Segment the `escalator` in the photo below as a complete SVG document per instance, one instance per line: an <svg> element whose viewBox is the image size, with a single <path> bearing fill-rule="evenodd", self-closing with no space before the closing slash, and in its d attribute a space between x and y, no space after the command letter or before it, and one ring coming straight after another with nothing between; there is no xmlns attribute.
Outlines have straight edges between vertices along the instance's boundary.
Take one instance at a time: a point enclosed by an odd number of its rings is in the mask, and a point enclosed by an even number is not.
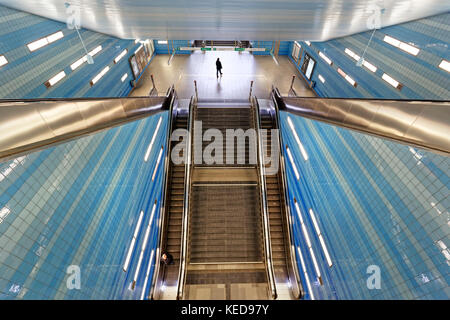
<svg viewBox="0 0 450 320"><path fill-rule="evenodd" d="M250 151L254 142L247 138L245 142L233 150L237 151L226 162L226 142L223 146L223 150L216 150L211 154L215 156L222 151L223 163L205 163L205 159L200 163L194 163L190 191L190 208L187 265L183 299L269 299L264 249L264 239L260 206L259 183L257 165ZM202 121L202 134L211 129L219 130L225 138L227 129L243 129L255 128L253 110L247 101L217 102L200 102L194 109L194 117L196 121ZM202 150L207 150L209 142L202 141ZM199 146L193 145L194 150Z"/></svg>
<svg viewBox="0 0 450 320"><path fill-rule="evenodd" d="M156 284L152 295L152 299L169 300L176 299L178 290L181 256L182 258L183 218L185 211L186 180L187 168L189 164L187 158L186 148L180 148L177 155L181 159L185 159L180 163L176 163L170 159L167 165L167 169L164 216L163 216L160 247L161 253L166 252L172 255L173 259L172 263L168 265L160 264L156 274ZM192 99L188 105L187 100L179 100L171 113L170 143L169 154L176 153L175 146L180 143L186 145L188 140L186 135L181 135L180 141L174 137L174 133L183 130L187 133L190 129L189 124L189 117L191 109Z"/></svg>
<svg viewBox="0 0 450 320"><path fill-rule="evenodd" d="M255 96L253 99L257 113L259 129L260 133L262 173L262 182L265 193L265 205L268 217L268 239L270 250L270 257L273 269L276 292L278 299L297 299L302 297L302 290L300 285L298 272L295 261L295 253L292 252L290 247L292 231L288 206L286 201L285 178L284 164L280 152L280 139L277 110L269 100L258 100Z"/></svg>

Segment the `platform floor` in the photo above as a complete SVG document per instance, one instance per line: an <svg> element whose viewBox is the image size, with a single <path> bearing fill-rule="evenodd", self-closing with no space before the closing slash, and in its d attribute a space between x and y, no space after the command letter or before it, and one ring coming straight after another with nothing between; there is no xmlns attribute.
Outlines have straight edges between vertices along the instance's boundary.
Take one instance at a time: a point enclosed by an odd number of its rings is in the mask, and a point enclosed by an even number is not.
<svg viewBox="0 0 450 320"><path fill-rule="evenodd" d="M175 55L168 66L169 55L156 55L144 73L137 87L129 96L147 96L152 88L151 73L154 77L155 84L159 94L164 94L168 87L174 83L179 99L189 99L194 93L193 80L197 81L199 98L236 99L245 99L249 97L250 82L254 80L253 94L260 98L268 98L272 84L279 88L280 92L287 95L292 79L292 75L296 75L294 86L297 95L310 97L314 96L314 92L309 88L294 65L287 56L281 56L277 58L279 65L275 63L271 56L256 56L248 52L241 53L232 51L219 51L215 52L195 52L189 55ZM223 76L217 80L215 65L218 56L223 64Z"/></svg>

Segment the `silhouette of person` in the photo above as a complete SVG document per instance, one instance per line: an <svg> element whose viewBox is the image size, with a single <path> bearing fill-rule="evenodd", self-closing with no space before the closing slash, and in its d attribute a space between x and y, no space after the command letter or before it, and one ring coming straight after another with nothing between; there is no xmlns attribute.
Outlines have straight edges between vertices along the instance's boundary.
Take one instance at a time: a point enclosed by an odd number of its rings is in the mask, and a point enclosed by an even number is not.
<svg viewBox="0 0 450 320"><path fill-rule="evenodd" d="M162 262L166 265L172 264L173 262L173 256L167 252L164 252L162 255Z"/></svg>
<svg viewBox="0 0 450 320"><path fill-rule="evenodd" d="M222 65L220 60L218 59L220 58L217 58L216 63L216 75L218 79L219 76L219 72L222 77Z"/></svg>

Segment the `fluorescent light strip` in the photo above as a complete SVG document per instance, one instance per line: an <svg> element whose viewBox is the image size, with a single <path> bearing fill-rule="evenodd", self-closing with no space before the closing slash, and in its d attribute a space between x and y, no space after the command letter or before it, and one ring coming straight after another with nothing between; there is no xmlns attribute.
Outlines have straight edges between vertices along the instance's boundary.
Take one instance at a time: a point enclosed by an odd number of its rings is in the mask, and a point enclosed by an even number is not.
<svg viewBox="0 0 450 320"><path fill-rule="evenodd" d="M290 117L288 116L287 120L296 141L299 146L300 150L305 161L309 160L308 159L308 154L307 154L305 149L298 136L294 126Z"/></svg>
<svg viewBox="0 0 450 320"><path fill-rule="evenodd" d="M88 53L90 55L93 57L94 56L102 50L102 46L100 45L99 45Z"/></svg>
<svg viewBox="0 0 450 320"><path fill-rule="evenodd" d="M135 51L135 54L139 53L137 52L140 51L143 47L142 43Z"/></svg>
<svg viewBox="0 0 450 320"><path fill-rule="evenodd" d="M322 235L320 230L314 213L312 209L310 209L309 212L313 222L314 227L320 242L326 258L327 262L330 268L332 266L332 262L330 257Z"/></svg>
<svg viewBox="0 0 450 320"><path fill-rule="evenodd" d="M124 82L128 76L128 75L126 72L121 78L121 82Z"/></svg>
<svg viewBox="0 0 450 320"><path fill-rule="evenodd" d="M8 62L6 58L2 55L0 57L0 67L4 66L4 65L8 64Z"/></svg>
<svg viewBox="0 0 450 320"><path fill-rule="evenodd" d="M147 284L150 272L151 267L153 262L154 252L154 250L152 250L147 269L145 279L144 284L141 295L141 300L144 300L145 292L145 291Z"/></svg>
<svg viewBox="0 0 450 320"><path fill-rule="evenodd" d="M133 235L132 241L127 255L124 266L123 267L123 271L127 271L131 257L132 252L136 241L137 236L142 220L144 212L142 211L141 210L137 225L136 226L135 231Z"/></svg>
<svg viewBox="0 0 450 320"><path fill-rule="evenodd" d="M439 65L439 69L440 68L448 72L450 72L450 62L444 59L443 59Z"/></svg>
<svg viewBox="0 0 450 320"><path fill-rule="evenodd" d="M59 31L55 33L40 39L27 44L28 49L32 52L37 50L43 47L60 39L64 37L63 31Z"/></svg>
<svg viewBox="0 0 450 320"><path fill-rule="evenodd" d="M299 173L295 164L291 153L288 147L286 145L286 149L288 156L288 157L290 161L292 166L297 179L298 181L300 177L299 174Z"/></svg>
<svg viewBox="0 0 450 320"><path fill-rule="evenodd" d="M303 41L309 46L311 46L311 42L309 41Z"/></svg>
<svg viewBox="0 0 450 320"><path fill-rule="evenodd" d="M66 76L65 72L63 70L56 75L47 81L49 87L52 86L53 86Z"/></svg>
<svg viewBox="0 0 450 320"><path fill-rule="evenodd" d="M161 125L162 117L160 117L158 121L157 126L154 133L144 158L144 161L147 162L152 148L154 142L160 126Z"/></svg>
<svg viewBox="0 0 450 320"><path fill-rule="evenodd" d="M345 80L354 86L355 86L356 83L355 80L354 80L350 77L347 75L345 76Z"/></svg>
<svg viewBox="0 0 450 320"><path fill-rule="evenodd" d="M38 40L37 40L31 43L27 44L28 47L31 52L35 51L49 44L47 38L43 38Z"/></svg>
<svg viewBox="0 0 450 320"><path fill-rule="evenodd" d="M356 54L352 51L349 49L347 48L344 50L346 54L353 58L355 61L359 61L360 60L360 56ZM366 68L372 72L376 72L377 69L378 68L373 65L365 60L363 60L363 64Z"/></svg>
<svg viewBox="0 0 450 320"><path fill-rule="evenodd" d="M81 58L76 61L70 65L70 66L72 70L73 71L83 64L83 63L87 61L87 60L86 56L85 56Z"/></svg>
<svg viewBox="0 0 450 320"><path fill-rule="evenodd" d="M390 76L385 73L382 75L382 79L389 83L393 87L398 89L401 88L401 84Z"/></svg>
<svg viewBox="0 0 450 320"><path fill-rule="evenodd" d="M318 76L319 80L323 83L325 83L325 80L322 75L319 74Z"/></svg>
<svg viewBox="0 0 450 320"><path fill-rule="evenodd" d="M299 207L298 203L294 198L294 202L297 213L298 216L301 224L302 231L303 233L309 249L311 257L313 261L314 267L318 278L320 279L321 277L320 269L319 269L318 265L312 246L304 221L302 217L301 211Z"/></svg>
<svg viewBox="0 0 450 320"><path fill-rule="evenodd" d="M116 63L116 64L127 54L128 50L126 49L125 49L114 59L114 63Z"/></svg>
<svg viewBox="0 0 450 320"><path fill-rule="evenodd" d="M79 67L85 62L87 62L87 55L84 55L84 56L73 63L70 66L73 71ZM102 46L100 45L95 48L88 53L91 57L93 57L99 52L102 50Z"/></svg>
<svg viewBox="0 0 450 320"><path fill-rule="evenodd" d="M141 39L135 39L135 44L137 44L140 40Z"/></svg>
<svg viewBox="0 0 450 320"><path fill-rule="evenodd" d="M356 87L357 85L356 81L354 80L343 71L342 69L338 68L337 70L340 75L348 82L353 86Z"/></svg>
<svg viewBox="0 0 450 320"><path fill-rule="evenodd" d="M386 35L383 40L384 41L387 43L404 51L415 56L420 52L420 49L417 48L411 45L396 39L387 35Z"/></svg>
<svg viewBox="0 0 450 320"><path fill-rule="evenodd" d="M166 44L169 42L166 40L158 40L158 44Z"/></svg>
<svg viewBox="0 0 450 320"><path fill-rule="evenodd" d="M153 182L156 175L157 171L157 170L159 166L160 162L163 152L163 147L161 147L158 157L157 162L152 176L152 180Z"/></svg>
<svg viewBox="0 0 450 320"><path fill-rule="evenodd" d="M302 267L306 281L309 292L312 300L316 299L314 297L314 296L310 282L308 274L306 270L306 268L302 254L299 246L298 245L297 249L300 259Z"/></svg>
<svg viewBox="0 0 450 320"><path fill-rule="evenodd" d="M151 215L146 231L143 244L142 243L141 251L137 267L136 271L135 271L133 284L135 284L137 280L139 273L143 257L144 252L147 244L150 231L156 207L157 201L155 201L155 202L152 209Z"/></svg>
<svg viewBox="0 0 450 320"><path fill-rule="evenodd" d="M99 81L110 69L110 67L108 66L106 67L96 76L95 76L91 82L92 86L93 85Z"/></svg>
<svg viewBox="0 0 450 320"><path fill-rule="evenodd" d="M53 34L47 37L48 44L49 43L51 43L56 41L64 37L64 33L63 35L62 31L60 31L58 32Z"/></svg>
<svg viewBox="0 0 450 320"><path fill-rule="evenodd" d="M333 61L332 63L331 59L329 59L326 55L321 52L319 52L319 56L324 60L330 65L332 65Z"/></svg>

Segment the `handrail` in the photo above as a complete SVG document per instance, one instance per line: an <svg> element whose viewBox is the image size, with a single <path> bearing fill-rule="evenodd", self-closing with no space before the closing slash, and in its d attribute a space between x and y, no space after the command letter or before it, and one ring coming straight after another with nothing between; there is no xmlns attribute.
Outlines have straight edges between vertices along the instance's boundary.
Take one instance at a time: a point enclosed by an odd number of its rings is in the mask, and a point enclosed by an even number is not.
<svg viewBox="0 0 450 320"><path fill-rule="evenodd" d="M171 91L164 97L109 98L52 99L4 100L0 100L0 151L0 161L4 161L25 153L35 151L119 125L155 114L168 109L173 92Z"/></svg>
<svg viewBox="0 0 450 320"><path fill-rule="evenodd" d="M319 121L373 135L400 143L429 150L446 156L450 156L450 125L448 121L450 113L450 101L424 101L402 100L322 98L282 97L278 89L273 89L272 94L280 109L303 117Z"/></svg>
<svg viewBox="0 0 450 320"><path fill-rule="evenodd" d="M189 210L189 201L191 181L190 175L191 167L192 136L193 124L193 106L197 102L196 98L192 95L189 107L188 127L187 146L187 153L185 156L185 168L184 191L184 203L183 207L182 230L182 237L180 257L180 265L178 279L177 300L183 299L185 281L188 243Z"/></svg>
<svg viewBox="0 0 450 320"><path fill-rule="evenodd" d="M173 86L168 90L173 91L173 93L169 109L169 116L168 125L166 133L166 145L167 151L164 162L164 168L165 176L163 188L160 218L158 226L159 234L158 247L156 253L155 265L155 269L153 275L150 291L148 296L150 299L154 299L155 290L157 285L161 279L160 270L160 249L164 240L165 226L165 220L167 196L168 192L169 185L168 181L169 177L170 151L170 146L171 136L174 119L173 115L176 105L174 109L174 104L177 99L176 93ZM167 96L171 93L168 91Z"/></svg>
<svg viewBox="0 0 450 320"><path fill-rule="evenodd" d="M277 299L277 293L274 276L272 253L271 241L270 234L270 229L268 213L268 205L266 193L266 184L265 173L264 160L262 152L262 141L260 129L261 128L260 121L259 103L256 97L252 95L252 106L255 110L256 120L256 125L258 140L258 162L260 182L261 207L262 213L264 239L265 257L266 255L267 268L270 292L273 299Z"/></svg>
<svg viewBox="0 0 450 320"><path fill-rule="evenodd" d="M278 130L278 135L280 156L279 160L281 180L282 184L285 210L285 215L287 218L287 232L288 234L286 238L290 241L289 242L290 257L289 261L291 265L288 269L289 277L293 276L295 281L293 284L295 285L294 297L297 299L301 299L304 295L304 292L299 273L298 266L294 258L296 256L296 252L293 243L294 243L292 227L293 223L292 220L290 207L289 203L287 199L288 195L287 183L284 158L285 159L284 153L284 149L282 147L282 139L280 123L279 118L279 108L276 100L272 93L272 97L274 104L275 114L274 116L276 127Z"/></svg>

